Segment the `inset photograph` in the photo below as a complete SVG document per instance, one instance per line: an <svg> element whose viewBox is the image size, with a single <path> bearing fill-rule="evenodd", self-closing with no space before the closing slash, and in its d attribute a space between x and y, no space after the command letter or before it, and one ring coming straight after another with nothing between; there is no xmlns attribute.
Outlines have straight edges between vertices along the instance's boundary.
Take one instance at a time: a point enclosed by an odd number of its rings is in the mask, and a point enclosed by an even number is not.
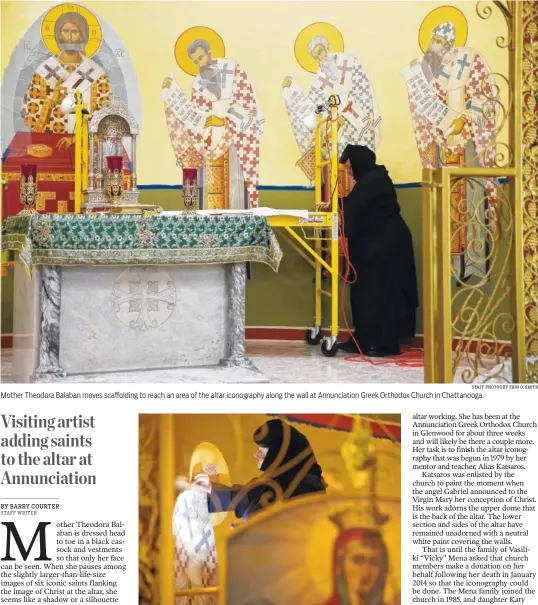
<svg viewBox="0 0 538 605"><path fill-rule="evenodd" d="M366 414L356 415L322 414L277 415L265 414L144 414L139 416L139 605L396 605L400 605L401 561L400 504L401 488L401 438L400 415Z"/></svg>

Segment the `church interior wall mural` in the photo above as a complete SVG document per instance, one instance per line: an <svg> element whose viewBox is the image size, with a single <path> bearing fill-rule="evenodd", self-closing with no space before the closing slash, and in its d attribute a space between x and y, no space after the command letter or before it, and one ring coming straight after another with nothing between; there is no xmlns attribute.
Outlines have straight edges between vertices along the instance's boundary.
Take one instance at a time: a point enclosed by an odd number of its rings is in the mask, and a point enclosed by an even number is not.
<svg viewBox="0 0 538 605"><path fill-rule="evenodd" d="M74 10L86 40L82 57L112 88L115 96L129 105L134 116L141 123L142 136L148 137L140 147L140 183L148 185L176 185L181 179L174 153L170 151L161 95L163 79L172 74L183 91L190 94L197 69L187 52L188 44L200 38L208 43L217 62L225 55L247 75L261 112L262 129L266 132L260 140L260 184L270 186L309 186L309 180L295 164L304 145L289 115L289 103L284 99L300 89L313 100L334 87L323 83L324 70L337 75L335 90L347 105L350 90L353 101L346 112L342 135L360 123L361 140L373 141L383 162L390 166L396 183L417 182L420 178L421 156L411 152L416 146L408 99L408 85L402 70L425 57L433 31L448 23L451 71L454 82L476 82L489 73L507 74L507 54L496 45L492 31L502 34L507 27L501 14L493 13L487 21L480 18L473 3L446 6L439 2L407 3L392 2L382 16L375 2L348 3L258 3L210 2L201 7L189 2L140 2L126 14L120 2L78 4L6 2L2 5L3 23L10 22L2 37L3 98L9 101L4 105L2 151L9 145L13 132L25 130L24 118L19 113L33 75L40 65L52 99L58 79L45 67L58 53L59 17ZM93 90L95 101L107 86L91 86L89 80L84 87ZM448 90L448 78L444 75L436 85ZM477 112L477 105L455 109L459 112ZM137 23L144 22L147 35L139 36ZM472 135L468 126L461 134L467 140ZM334 65L324 57L337 55ZM403 19L410 27L398 27ZM253 23L245 31L244 22ZM471 98L467 93L464 106ZM476 65L465 65L472 59Z"/></svg>
<svg viewBox="0 0 538 605"><path fill-rule="evenodd" d="M421 164L433 153L427 140L428 124L412 96L407 104L411 66L431 56L440 58L428 49L428 41L436 28L448 27L450 74L441 75L432 83L446 91L461 81L470 82L461 106L454 110L457 114L477 112L484 99L474 95L482 78L492 72L506 74L506 55L496 45L489 31L503 31L502 15L493 14L489 21L481 20L472 4L452 8L435 2L392 4L382 17L373 1L352 5L344 3L206 3L203 8L193 3L140 2L126 14L120 1L82 5L6 2L2 4L3 22L13 24L2 34L3 87L2 149L4 153L16 132L62 132L67 125L56 104L44 124L46 101L59 100L76 83L77 75L66 78L67 72L83 67L89 78L83 85L85 97L98 107L111 94L128 104L134 116L141 123L139 183L146 185L178 185L182 176L177 167L177 154L170 150L160 96L162 80L171 73L183 91L190 92L197 69L187 52L189 44L200 38L208 43L215 61L228 60L239 67L250 84L246 102L255 103L259 115L250 127L256 137L265 131L259 142L259 184L270 186L309 186L308 178L295 164L309 147L304 125L297 118L301 90L314 104L323 99L326 91L338 93L344 105L341 137L346 143L353 132L379 152L380 160L390 167L396 183L419 182ZM477 118L464 128L454 125L451 143L453 149L459 138L477 143L479 130ZM70 12L76 13L73 26L78 33L62 32L61 26ZM58 42L85 50L58 52ZM80 36L79 42L60 42L60 36ZM148 35L138 36L138 22L144 22ZM410 25L404 29L398 26L403 19ZM60 62L74 56L75 63ZM245 31L243 22L254 24ZM412 83L415 91L422 81ZM237 78L229 76L228 85Z"/></svg>
<svg viewBox="0 0 538 605"><path fill-rule="evenodd" d="M423 168L454 167L495 168L510 163L508 112L514 103L508 80L509 60L505 3L376 2L136 2L126 12L124 2L88 2L84 4L2 1L2 97L3 217L18 213L21 166L34 165L38 172L37 211L73 212L74 115L62 110L65 99L79 92L90 113L121 102L140 131L134 143L118 125L109 127L107 142L119 158L124 190L134 190L140 202L173 211L190 207L239 209L260 206L313 209L314 129L317 109L333 97L339 104L338 140L340 148L352 141L373 149L395 183L401 212L411 231L417 267L422 263L422 218L420 186ZM490 177L458 182L451 191L451 257L454 283L487 281L506 188L503 178ZM282 240L283 260L278 276L264 266L255 269L259 279L248 281L246 326L303 326L311 323L310 271ZM7 339L13 331L12 267L4 263L2 333ZM99 147L93 143L88 161L93 163L96 183L107 169ZM339 193L346 194L354 183L348 168L339 172ZM417 273L420 296L416 333L423 333L422 271ZM268 308L262 303L278 288L281 297ZM328 160L331 151L326 144L321 153ZM499 299L499 310L507 309L508 301ZM494 337L507 338L501 326Z"/></svg>

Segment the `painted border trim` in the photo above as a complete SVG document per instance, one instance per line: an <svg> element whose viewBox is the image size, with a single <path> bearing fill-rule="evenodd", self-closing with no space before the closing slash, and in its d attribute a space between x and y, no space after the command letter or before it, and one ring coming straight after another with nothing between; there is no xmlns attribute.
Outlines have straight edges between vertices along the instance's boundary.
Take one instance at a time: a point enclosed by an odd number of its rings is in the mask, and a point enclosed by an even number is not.
<svg viewBox="0 0 538 605"><path fill-rule="evenodd" d="M271 185L260 185L256 188L260 191L314 191L314 187L294 185L281 186ZM183 186L180 184L171 185L161 184L150 184L146 185L138 185L138 190L182 190ZM393 185L397 189L406 189L421 188L421 182L410 182L408 183L402 183ZM508 182L508 179L504 178L499 178L499 183L504 184Z"/></svg>

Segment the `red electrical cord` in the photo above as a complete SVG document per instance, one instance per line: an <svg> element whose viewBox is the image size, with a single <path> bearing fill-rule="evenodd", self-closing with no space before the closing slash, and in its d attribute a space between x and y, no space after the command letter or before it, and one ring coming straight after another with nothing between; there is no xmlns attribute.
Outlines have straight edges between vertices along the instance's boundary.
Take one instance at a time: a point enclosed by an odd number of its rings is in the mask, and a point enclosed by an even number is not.
<svg viewBox="0 0 538 605"><path fill-rule="evenodd" d="M346 327L354 343L358 350L358 354L345 357L345 360L350 362L369 363L374 366L381 365L388 365L393 364L402 367L423 367L424 363L422 350L416 348L408 347L399 355L395 356L389 356L381 359L373 360L364 355L359 345L349 324L346 312L345 303L345 297L346 287L353 284L357 281L358 275L356 270L350 261L348 245L344 235L344 223L343 212L340 208L341 219L339 223L340 234L340 245L346 266L346 271L340 277L343 282L340 294L342 313ZM349 281L348 277L351 269L354 274L354 279Z"/></svg>
<svg viewBox="0 0 538 605"><path fill-rule="evenodd" d="M346 287L355 283L358 278L358 274L350 259L349 250L345 236L344 219L343 207L339 206L338 214L339 216L339 237L340 249L345 262L344 276L339 272L339 278L343 281L340 296L342 308L342 313L347 330L358 350L358 354L344 357L345 361L360 363L368 363L375 366L380 365L388 365L393 364L402 367L423 367L424 363L423 352L421 349L405 346L403 351L400 355L394 356L390 356L380 359L374 360L365 356L360 347L349 324L345 307L345 295ZM331 147L329 144L328 128L325 136L327 149L329 150L329 163L331 160ZM351 272L355 275L352 280L348 279ZM338 188L339 175L338 174L335 187ZM332 191L330 198L331 202L335 191Z"/></svg>

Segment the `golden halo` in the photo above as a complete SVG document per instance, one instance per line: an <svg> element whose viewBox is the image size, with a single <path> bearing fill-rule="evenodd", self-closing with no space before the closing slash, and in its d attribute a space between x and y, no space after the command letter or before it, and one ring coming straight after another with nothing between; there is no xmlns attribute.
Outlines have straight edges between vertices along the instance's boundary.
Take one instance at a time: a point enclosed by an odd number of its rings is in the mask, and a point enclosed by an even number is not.
<svg viewBox="0 0 538 605"><path fill-rule="evenodd" d="M85 53L86 57L90 57L96 53L100 46L102 39L102 32L100 24L96 16L86 8L75 4L62 4L52 8L44 17L41 27L41 34L43 42L52 55L56 56L61 52L55 37L55 25L58 18L64 13L73 12L77 13L87 21L89 36L88 41L85 47Z"/></svg>
<svg viewBox="0 0 538 605"><path fill-rule="evenodd" d="M420 28L418 37L420 47L423 53L426 53L430 43L433 30L439 25L446 22L451 22L455 27L455 39L454 46L464 46L467 40L468 32L468 24L465 16L460 10L452 6L442 6L435 9L428 14L423 21Z"/></svg>
<svg viewBox="0 0 538 605"><path fill-rule="evenodd" d="M214 58L221 58L225 56L225 47L222 38L213 30L207 27L201 26L196 26L184 31L178 38L176 42L174 52L177 64L186 73L193 76L198 75L198 69L188 55L187 50L190 44L198 39L206 40L209 44L211 49L211 56Z"/></svg>
<svg viewBox="0 0 538 605"><path fill-rule="evenodd" d="M296 60L302 68L311 73L317 73L319 67L317 62L308 54L308 45L312 39L318 36L323 36L329 41L329 47L331 52L343 52L344 48L344 43L342 35L336 27L330 24L321 22L317 22L311 24L303 29L297 36L294 47Z"/></svg>

